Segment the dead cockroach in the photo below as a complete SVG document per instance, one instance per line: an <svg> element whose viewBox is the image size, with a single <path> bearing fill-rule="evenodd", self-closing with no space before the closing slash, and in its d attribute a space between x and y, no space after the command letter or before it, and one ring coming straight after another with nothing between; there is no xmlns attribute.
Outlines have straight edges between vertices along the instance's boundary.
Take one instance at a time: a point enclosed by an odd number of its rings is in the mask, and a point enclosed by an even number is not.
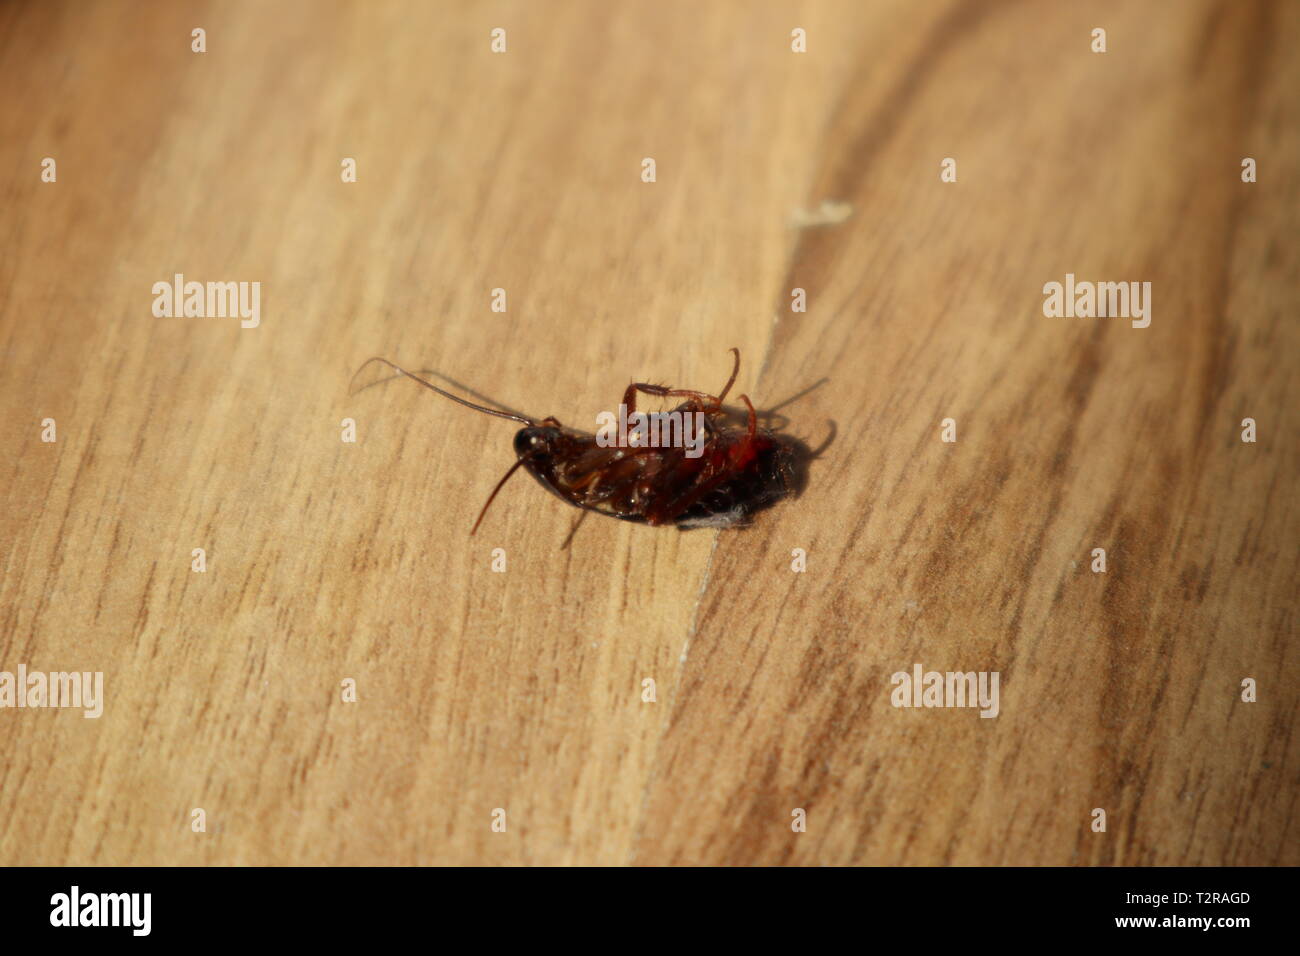
<svg viewBox="0 0 1300 956"><path fill-rule="evenodd" d="M676 524L678 528L725 527L743 522L752 512L791 492L793 452L772 433L757 426L757 415L747 395L739 396L748 411L746 428L728 427L722 403L739 374L739 350L732 348L735 360L730 378L717 396L696 391L643 383L629 384L622 400L629 414L635 412L636 393L686 399L673 411L698 416L705 434L693 458L684 447L633 447L600 443L595 435L563 426L554 416L538 420L476 404L440 388L384 358L370 358L357 372L378 361L442 396L474 410L523 424L514 439L515 461L491 492L470 533L474 534L503 484L521 467L526 468L540 484L566 502L583 509L654 526Z"/></svg>

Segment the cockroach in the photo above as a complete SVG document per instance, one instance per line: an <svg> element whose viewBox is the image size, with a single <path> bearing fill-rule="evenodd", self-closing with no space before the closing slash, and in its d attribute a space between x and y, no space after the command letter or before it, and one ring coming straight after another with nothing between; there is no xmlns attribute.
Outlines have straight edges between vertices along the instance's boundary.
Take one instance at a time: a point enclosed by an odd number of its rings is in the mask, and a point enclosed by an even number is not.
<svg viewBox="0 0 1300 956"><path fill-rule="evenodd" d="M622 400L629 415L635 411L636 394L685 399L673 410L685 414L701 413L705 436L695 458L682 447L634 447L599 444L595 435L564 426L554 416L539 420L480 405L449 392L381 357L370 358L358 371L377 361L438 394L470 409L523 424L514 437L515 461L492 490L470 532L474 535L500 489L519 468L525 468L545 489L578 508L653 526L674 524L679 528L726 527L744 522L750 514L791 492L793 451L771 432L758 427L756 411L746 394L739 397L748 410L746 428L728 426L723 403L738 375L740 352L733 347L734 363L730 378L718 395L639 382L628 385Z"/></svg>

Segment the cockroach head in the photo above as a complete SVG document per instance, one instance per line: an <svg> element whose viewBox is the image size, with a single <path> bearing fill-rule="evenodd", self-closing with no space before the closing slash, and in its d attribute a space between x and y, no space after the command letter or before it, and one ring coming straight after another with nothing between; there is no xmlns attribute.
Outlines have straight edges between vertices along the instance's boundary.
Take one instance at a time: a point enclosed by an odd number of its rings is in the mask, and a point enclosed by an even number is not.
<svg viewBox="0 0 1300 956"><path fill-rule="evenodd" d="M521 429L515 434L514 449L517 457L530 456L537 458L553 456L562 451L570 440L565 429L557 425L535 424Z"/></svg>

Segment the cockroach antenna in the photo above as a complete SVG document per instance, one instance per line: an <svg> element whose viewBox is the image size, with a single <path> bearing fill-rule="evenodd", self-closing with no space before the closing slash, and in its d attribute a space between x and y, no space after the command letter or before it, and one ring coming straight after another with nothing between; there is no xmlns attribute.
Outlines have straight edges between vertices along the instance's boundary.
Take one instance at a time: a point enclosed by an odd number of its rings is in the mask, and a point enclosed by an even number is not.
<svg viewBox="0 0 1300 956"><path fill-rule="evenodd" d="M369 359L359 367L353 377L353 384L357 375L372 363L377 362L384 364L398 373L411 379L423 386L461 405L486 414L515 421L528 426L535 425L534 421L525 417L476 404L446 391L384 358L376 356Z"/></svg>
<svg viewBox="0 0 1300 956"><path fill-rule="evenodd" d="M519 457L503 476L496 485L483 506L476 521L471 530L470 535L474 535L498 493L510 477L531 458L531 454L526 454Z"/></svg>
<svg viewBox="0 0 1300 956"><path fill-rule="evenodd" d="M536 423L529 418L476 404L446 391L384 358L376 356L369 359L354 373L353 384L357 375L373 362L382 363L400 374L413 380L419 384L459 404L480 412L518 422L532 428ZM474 535L499 491L520 466L524 465L532 456L530 452L519 456L491 492L471 530L470 535Z"/></svg>

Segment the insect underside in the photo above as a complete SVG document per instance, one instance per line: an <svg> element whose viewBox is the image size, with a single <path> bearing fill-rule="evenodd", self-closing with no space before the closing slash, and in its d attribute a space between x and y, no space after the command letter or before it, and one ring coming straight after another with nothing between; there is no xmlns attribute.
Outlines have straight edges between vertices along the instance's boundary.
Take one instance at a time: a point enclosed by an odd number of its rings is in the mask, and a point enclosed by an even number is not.
<svg viewBox="0 0 1300 956"><path fill-rule="evenodd" d="M471 530L473 535L500 489L519 468L527 469L541 485L566 502L581 509L654 526L673 524L682 530L705 527L720 528L744 523L752 513L791 492L791 451L774 434L757 426L757 415L747 395L739 396L748 411L744 428L729 425L723 403L739 372L739 351L732 349L735 360L730 378L718 395L645 383L632 383L625 391L622 405L635 414L637 394L683 399L672 411L701 424L703 433L688 447L681 441L636 445L566 427L553 417L538 420L472 403L440 388L385 359L370 359L384 364L441 395L477 411L522 423L514 439L515 461L495 486Z"/></svg>

